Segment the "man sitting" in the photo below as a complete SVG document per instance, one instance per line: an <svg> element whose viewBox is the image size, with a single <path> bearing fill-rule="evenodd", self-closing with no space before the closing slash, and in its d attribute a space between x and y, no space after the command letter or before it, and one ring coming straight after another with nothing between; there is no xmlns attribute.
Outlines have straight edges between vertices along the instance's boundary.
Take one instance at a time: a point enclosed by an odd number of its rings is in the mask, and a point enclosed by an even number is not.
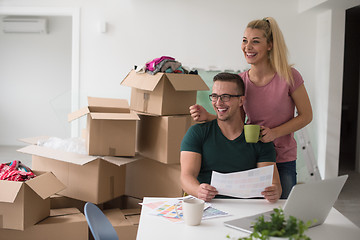
<svg viewBox="0 0 360 240"><path fill-rule="evenodd" d="M275 162L276 155L274 148L273 143L264 143L260 141L257 143L246 143L243 131L244 127L241 108L245 99L244 94L245 90L244 84L240 76L236 74L226 73L219 73L214 77L213 82L214 82L210 98L218 119L209 122L197 124L191 127L185 135L181 144L181 155L180 159L181 167L181 182L183 190L189 194L204 200L209 201L215 197L218 193L215 187L210 185L212 171L224 173L229 173L248 170L253 168L274 165L274 171L272 185L267 187L261 194L270 202L276 202L280 197L282 191L278 173Z"/></svg>

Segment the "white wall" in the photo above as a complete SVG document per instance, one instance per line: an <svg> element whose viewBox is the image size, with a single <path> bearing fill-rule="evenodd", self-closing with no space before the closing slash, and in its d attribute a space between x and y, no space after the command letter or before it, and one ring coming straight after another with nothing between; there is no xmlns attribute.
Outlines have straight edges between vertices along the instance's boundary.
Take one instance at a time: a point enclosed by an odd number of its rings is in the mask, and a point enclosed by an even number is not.
<svg viewBox="0 0 360 240"><path fill-rule="evenodd" d="M65 138L70 136L70 125L67 121L66 115L71 109L71 18L67 17L46 17L48 20L48 28L51 31L47 34L40 34L18 33L6 34L0 31L0 87L1 91L0 98L0 145L22 145L17 139L27 137L32 137L42 135L56 136Z"/></svg>
<svg viewBox="0 0 360 240"><path fill-rule="evenodd" d="M163 55L173 56L185 66L208 69L213 66L219 69L243 69L247 67L241 52L240 45L244 28L250 20L271 15L276 18L285 36L290 54L290 60L303 75L314 110L314 119L308 128L317 157L322 177L330 177L336 175L339 155L343 51L344 47L344 15L346 9L360 4L359 0L338 1L334 0L323 1L303 0L296 1L280 0L276 1L258 0L247 1L231 0L220 1L212 0L166 0L124 0L120 1L112 0L97 1L93 0L84 1L76 0L49 1L43 0L18 0L0 1L0 7L30 6L35 7L81 7L80 26L80 107L87 104L86 96L115 97L130 99L130 89L120 86L121 81L135 64L140 65L153 58ZM98 32L98 24L104 21L108 22L108 32L104 34Z"/></svg>

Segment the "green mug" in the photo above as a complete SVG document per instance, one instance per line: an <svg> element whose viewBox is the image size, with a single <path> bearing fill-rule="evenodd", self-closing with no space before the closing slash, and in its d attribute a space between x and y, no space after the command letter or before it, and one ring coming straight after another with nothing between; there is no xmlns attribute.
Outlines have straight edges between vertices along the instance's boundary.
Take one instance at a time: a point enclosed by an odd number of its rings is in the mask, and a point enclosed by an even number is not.
<svg viewBox="0 0 360 240"><path fill-rule="evenodd" d="M261 136L260 132L260 125L244 125L245 139L247 143L256 143L260 140Z"/></svg>

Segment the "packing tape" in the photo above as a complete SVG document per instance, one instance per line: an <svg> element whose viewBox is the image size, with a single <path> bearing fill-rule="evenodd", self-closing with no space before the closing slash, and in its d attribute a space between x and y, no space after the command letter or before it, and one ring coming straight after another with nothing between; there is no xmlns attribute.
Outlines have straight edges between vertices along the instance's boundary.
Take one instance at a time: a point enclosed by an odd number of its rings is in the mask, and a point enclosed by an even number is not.
<svg viewBox="0 0 360 240"><path fill-rule="evenodd" d="M110 185L109 183L110 187L110 190L109 188L110 192L110 195L112 199L113 199L115 195L114 192L114 184L115 186L114 181L114 176L110 176Z"/></svg>
<svg viewBox="0 0 360 240"><path fill-rule="evenodd" d="M143 108L143 112L147 112L149 102L150 96L150 94L148 93L144 93L143 95L144 101Z"/></svg>
<svg viewBox="0 0 360 240"><path fill-rule="evenodd" d="M116 149L114 148L109 147L108 153L110 153L107 155L111 156L115 156L116 152Z"/></svg>

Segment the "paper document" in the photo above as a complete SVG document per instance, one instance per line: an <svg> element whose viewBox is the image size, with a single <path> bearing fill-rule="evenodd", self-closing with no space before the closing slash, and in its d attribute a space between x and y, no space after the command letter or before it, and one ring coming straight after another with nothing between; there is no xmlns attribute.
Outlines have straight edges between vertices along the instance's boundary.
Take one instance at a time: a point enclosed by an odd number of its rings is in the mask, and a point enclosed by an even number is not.
<svg viewBox="0 0 360 240"><path fill-rule="evenodd" d="M183 222L182 201L186 198L195 198L192 196L186 196L188 197L180 198L168 199L167 201L163 201L155 202L147 204L143 204L141 205L149 207L153 210L149 212L149 214L159 216L161 216L172 222ZM204 207L203 220L206 219L217 217L227 216L229 214L225 212L212 207L210 203L206 202Z"/></svg>
<svg viewBox="0 0 360 240"><path fill-rule="evenodd" d="M213 171L212 174L211 185L215 187L219 193L219 194L229 196L243 198L260 197L264 196L260 194L267 187L272 185L274 165L265 167L257 168L251 170L224 174Z"/></svg>

